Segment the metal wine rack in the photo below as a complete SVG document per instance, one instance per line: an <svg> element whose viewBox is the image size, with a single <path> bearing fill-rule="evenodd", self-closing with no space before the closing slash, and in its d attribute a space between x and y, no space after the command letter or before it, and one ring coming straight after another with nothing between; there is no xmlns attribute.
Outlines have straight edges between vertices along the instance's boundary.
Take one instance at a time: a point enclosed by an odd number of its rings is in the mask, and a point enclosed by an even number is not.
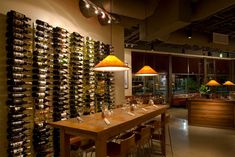
<svg viewBox="0 0 235 157"><path fill-rule="evenodd" d="M70 85L70 108L71 118L78 117L76 116L81 116L82 113L83 115L83 98L82 100L83 92L83 54L84 48L83 50L84 44L84 37L79 34L75 32L73 32L70 36L70 49L71 53L70 64L70 78L71 76Z"/></svg>
<svg viewBox="0 0 235 157"><path fill-rule="evenodd" d="M69 46L69 36L68 31L62 28L58 27L54 28L53 29L53 43L54 53L53 62L54 60L53 67L53 115L54 121L65 120L69 118L70 116L69 95L69 87L70 83L69 68L70 57ZM59 156L60 147L59 142L59 131L58 129L54 129L54 147L55 153L54 151L55 156Z"/></svg>
<svg viewBox="0 0 235 157"><path fill-rule="evenodd" d="M35 150L36 157L42 157L48 155L53 156L53 149L52 128L46 124L48 122L53 121L52 116L52 80L51 76L52 74L52 70L51 66L53 62L52 57L52 26L45 22L40 20L36 20L34 27L34 35L33 68L33 92L34 106L35 114L34 121L33 142Z"/></svg>
<svg viewBox="0 0 235 157"><path fill-rule="evenodd" d="M8 157L20 156L22 155L27 157L32 155L31 147L32 123L33 116L32 112L32 105L31 89L30 87L32 83L31 70L32 63L31 61L32 53L31 48L32 44L31 42L32 36L29 21L30 23L30 19L23 14L19 13L15 11L9 11L7 14L7 35L6 33L7 41L7 74L8 96L7 104L9 109L8 116L8 126L7 130L8 134Z"/></svg>
<svg viewBox="0 0 235 157"><path fill-rule="evenodd" d="M95 76L96 80L95 85L95 100L96 112L100 112L102 111L102 107L104 104L104 97L105 81L105 72L95 72ZM95 64L98 64L101 60L105 58L104 48L105 44L99 41L96 41L94 46L95 54Z"/></svg>
<svg viewBox="0 0 235 157"><path fill-rule="evenodd" d="M108 108L109 109L113 109L114 107L115 102L114 93L115 95L114 90L114 76L113 72L107 72L105 75L105 85L104 98L104 102ZM108 54L113 53L113 47L110 45L105 45L105 46L104 50L106 55L110 55Z"/></svg>
<svg viewBox="0 0 235 157"><path fill-rule="evenodd" d="M86 37L85 45L84 50L83 70L83 91L83 96L84 110L84 114L96 113L95 112L95 100L94 102L95 96L95 74L93 69L92 69L94 66L94 40L88 37Z"/></svg>

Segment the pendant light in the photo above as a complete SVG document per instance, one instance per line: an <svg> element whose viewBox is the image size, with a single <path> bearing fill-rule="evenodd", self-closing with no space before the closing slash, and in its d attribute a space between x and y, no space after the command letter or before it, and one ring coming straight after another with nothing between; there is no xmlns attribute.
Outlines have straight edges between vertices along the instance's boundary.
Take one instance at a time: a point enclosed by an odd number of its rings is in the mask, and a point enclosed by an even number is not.
<svg viewBox="0 0 235 157"><path fill-rule="evenodd" d="M118 58L114 55L112 54L110 54L97 64L93 69L96 71L126 71L130 69L127 65L127 64L124 63Z"/></svg>
<svg viewBox="0 0 235 157"><path fill-rule="evenodd" d="M150 66L146 65L140 69L135 75L136 76L155 76L159 74L153 69L150 67Z"/></svg>
<svg viewBox="0 0 235 157"><path fill-rule="evenodd" d="M235 84L234 83L230 81L225 81L227 82L223 83L223 85L230 86L234 86Z"/></svg>
<svg viewBox="0 0 235 157"><path fill-rule="evenodd" d="M134 75L137 76L155 76L159 74L154 70L154 69L147 65L145 65L145 56L144 59L144 66ZM145 22L145 37L147 37L147 8L145 5L145 17L146 15L145 19L146 17Z"/></svg>
<svg viewBox="0 0 235 157"><path fill-rule="evenodd" d="M220 84L215 80L211 80L205 85L210 86L221 86L221 84Z"/></svg>
<svg viewBox="0 0 235 157"><path fill-rule="evenodd" d="M128 66L117 57L113 54L111 54L107 56L101 61L96 65L95 66L93 69L95 71L104 71L108 72L117 71L126 71L130 69ZM110 30L111 34L111 46L112 44L112 24L113 24L111 20L111 26ZM110 12L112 12L112 0L110 2Z"/></svg>

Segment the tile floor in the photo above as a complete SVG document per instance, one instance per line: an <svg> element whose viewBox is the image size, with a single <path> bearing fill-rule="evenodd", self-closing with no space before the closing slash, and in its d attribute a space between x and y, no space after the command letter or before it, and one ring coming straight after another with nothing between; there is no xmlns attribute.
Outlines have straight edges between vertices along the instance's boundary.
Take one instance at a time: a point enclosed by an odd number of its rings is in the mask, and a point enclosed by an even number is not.
<svg viewBox="0 0 235 157"><path fill-rule="evenodd" d="M204 127L188 126L187 119L187 109L177 108L170 108L169 112L171 116L170 120L166 128L166 148L167 152L166 157L235 157L235 130L230 130L210 128ZM158 142L154 142L154 148L151 155L147 154L138 155L138 157L145 157L149 156L154 157L163 157L160 153L160 147ZM171 140L171 145L169 144ZM78 155L73 155L76 156Z"/></svg>
<svg viewBox="0 0 235 157"><path fill-rule="evenodd" d="M169 110L171 117L169 124L167 128L169 128L173 151L172 152L168 144L167 147L167 157L173 157L171 156L178 157L235 157L235 130L217 129L204 127L188 126L187 119L187 109L174 108ZM169 145L169 133L166 140ZM155 157L160 156L158 155L154 155Z"/></svg>

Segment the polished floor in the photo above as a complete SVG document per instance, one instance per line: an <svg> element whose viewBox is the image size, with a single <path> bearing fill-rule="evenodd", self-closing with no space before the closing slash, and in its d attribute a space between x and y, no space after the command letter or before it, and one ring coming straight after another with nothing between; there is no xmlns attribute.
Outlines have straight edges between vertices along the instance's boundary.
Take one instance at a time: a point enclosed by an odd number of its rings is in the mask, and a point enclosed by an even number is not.
<svg viewBox="0 0 235 157"><path fill-rule="evenodd" d="M187 119L187 109L174 108L176 109L170 109L169 112L171 116L167 131L169 131L167 135L167 157L173 157L171 156L178 157L235 157L235 130L230 130L210 128L204 127L188 126ZM172 148L172 152L169 145L170 141L171 138ZM155 156L161 156L159 155L152 155ZM170 132L170 138L168 137Z"/></svg>
<svg viewBox="0 0 235 157"><path fill-rule="evenodd" d="M235 157L235 130L230 130L211 128L204 127L188 126L187 119L187 109L177 108L169 108L170 119L168 124L166 128L166 148L167 152L166 157ZM159 143L154 142L153 149L150 156L149 151L145 151L145 153L137 156L140 157L145 156L157 157L161 157L160 148ZM73 156L77 156L77 153L72 152Z"/></svg>

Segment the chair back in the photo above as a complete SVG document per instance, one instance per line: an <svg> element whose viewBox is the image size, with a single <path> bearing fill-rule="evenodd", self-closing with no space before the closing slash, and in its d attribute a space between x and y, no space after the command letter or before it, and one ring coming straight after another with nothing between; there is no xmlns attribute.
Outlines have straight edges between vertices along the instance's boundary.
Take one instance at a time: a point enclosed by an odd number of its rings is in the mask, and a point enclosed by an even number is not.
<svg viewBox="0 0 235 157"><path fill-rule="evenodd" d="M120 144L121 150L120 148L121 153L120 151L120 156L124 156L123 157L128 155L131 151L136 148L135 138L135 134L131 134L130 136L126 138L121 140Z"/></svg>
<svg viewBox="0 0 235 157"><path fill-rule="evenodd" d="M144 145L149 142L149 141L151 138L151 128L149 127L145 127L141 129L140 134L141 137L139 141L138 142L139 145Z"/></svg>

